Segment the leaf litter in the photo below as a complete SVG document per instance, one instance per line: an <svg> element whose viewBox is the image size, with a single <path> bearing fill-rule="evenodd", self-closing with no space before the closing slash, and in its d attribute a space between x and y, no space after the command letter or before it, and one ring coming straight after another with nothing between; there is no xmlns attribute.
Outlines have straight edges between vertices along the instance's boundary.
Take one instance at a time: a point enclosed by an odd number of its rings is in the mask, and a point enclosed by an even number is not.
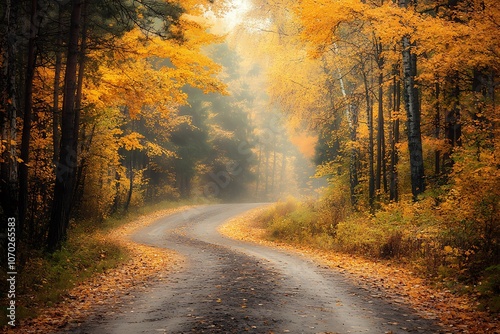
<svg viewBox="0 0 500 334"><path fill-rule="evenodd" d="M138 218L134 221L107 232L100 232L97 237L109 241L116 242L127 250L130 256L128 261L97 275L81 283L67 292L61 301L44 310L35 318L22 320L16 327L4 330L5 333L14 333L21 329L23 333L48 333L66 329L70 325L82 323L85 319L99 312L99 316L104 316L103 309L108 315L118 312L119 307L124 303L126 298L134 297L134 294L146 290L152 281L162 280L177 264L183 262L183 258L175 252L165 249L143 245L131 241L129 237L137 230L151 224L160 218L190 208L187 206L177 208L161 210Z"/></svg>
<svg viewBox="0 0 500 334"><path fill-rule="evenodd" d="M499 319L493 315L477 310L478 302L469 296L465 295L460 296L453 293L449 290L432 285L430 281L420 277L410 269L401 264L385 260L372 260L349 254L342 253L331 250L323 250L311 247L267 240L267 230L257 223L257 218L266 208L257 208L246 214L233 219L227 222L219 228L219 232L228 237L284 250L312 259L321 267L335 270L346 276L349 280L363 288L374 293L380 298L386 298L394 302L409 305L420 315L424 318L434 320L442 326L446 333L500 333L500 326Z"/></svg>
<svg viewBox="0 0 500 334"><path fill-rule="evenodd" d="M348 254L266 240L266 229L255 225L256 218L264 209L259 208L226 223L218 230L224 235L238 240L247 241L292 252L314 260L320 266L338 271L360 286L370 291L376 291L377 296L388 298L395 302L411 305L422 317L438 321L448 333L500 333L499 319L480 311L476 310L477 302L465 296L456 296L451 291L434 287L427 281L401 265L386 261L375 261ZM115 229L108 233L102 233L99 237L118 242L130 252L130 259L116 268L108 270L81 283L66 293L62 301L42 311L38 317L21 321L16 327L26 333L47 333L67 329L68 325L80 323L100 310L106 309L107 314L116 313L126 298L148 288L148 281L161 280L173 268L184 259L178 254L169 250L137 244L129 239L130 235L138 229L149 225L159 218L188 208L181 208L162 210L139 218L135 221ZM8 328L4 333L14 333L19 331Z"/></svg>

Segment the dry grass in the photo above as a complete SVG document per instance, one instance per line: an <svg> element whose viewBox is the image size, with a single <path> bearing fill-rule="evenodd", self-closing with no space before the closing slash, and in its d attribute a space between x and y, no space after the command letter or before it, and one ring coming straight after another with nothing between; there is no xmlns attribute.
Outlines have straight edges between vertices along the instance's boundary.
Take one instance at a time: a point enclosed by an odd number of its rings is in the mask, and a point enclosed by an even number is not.
<svg viewBox="0 0 500 334"><path fill-rule="evenodd" d="M331 250L320 249L316 247L268 240L272 237L263 225L260 215L269 209L258 208L245 215L232 220L224 225L218 230L223 234L234 239L248 241L275 248L284 250L313 259L323 266L342 273L354 283L365 288L382 294L385 298L389 298L393 301L410 305L424 317L437 320L447 330L452 333L499 333L500 325L498 319L493 318L485 312L476 311L477 302L466 297L454 295L448 290L436 288L408 268L389 260L381 260L377 261L350 254L342 253Z"/></svg>

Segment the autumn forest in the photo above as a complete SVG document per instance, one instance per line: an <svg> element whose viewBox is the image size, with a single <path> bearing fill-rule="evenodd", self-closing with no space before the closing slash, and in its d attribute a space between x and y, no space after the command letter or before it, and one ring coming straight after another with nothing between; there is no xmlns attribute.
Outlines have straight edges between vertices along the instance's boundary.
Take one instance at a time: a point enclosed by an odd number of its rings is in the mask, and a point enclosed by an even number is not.
<svg viewBox="0 0 500 334"><path fill-rule="evenodd" d="M194 0L2 0L0 8L0 211L2 233L7 234L8 217L15 217L20 267L33 268L32 259L52 258L63 250L73 230L97 228L108 220L156 203L277 202L261 219L272 239L380 259L387 259L413 265L416 271L466 293L479 294L478 306L491 312L500 312L500 109L498 102L500 71L500 4L493 0L299 0L255 0L240 3Z"/></svg>

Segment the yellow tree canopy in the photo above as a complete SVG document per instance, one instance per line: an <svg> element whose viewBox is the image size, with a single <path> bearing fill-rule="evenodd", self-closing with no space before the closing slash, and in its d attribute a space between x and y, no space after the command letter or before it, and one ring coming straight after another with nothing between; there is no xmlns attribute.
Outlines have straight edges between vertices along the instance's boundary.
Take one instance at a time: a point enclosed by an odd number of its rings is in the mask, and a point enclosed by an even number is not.
<svg viewBox="0 0 500 334"><path fill-rule="evenodd" d="M131 117L136 118L146 109L157 109L166 117L179 106L186 103L187 95L182 92L182 88L187 85L199 88L205 92L225 92L225 87L216 76L222 68L201 52L203 46L220 41L220 37L212 35L206 31L206 26L183 17L179 25L184 33L182 41L171 39L163 39L157 36L150 36L137 28L125 34L119 41L114 50L109 52L97 51L90 56L100 60L100 82L96 83L94 88L87 93L87 101L101 107L120 106L126 106Z"/></svg>

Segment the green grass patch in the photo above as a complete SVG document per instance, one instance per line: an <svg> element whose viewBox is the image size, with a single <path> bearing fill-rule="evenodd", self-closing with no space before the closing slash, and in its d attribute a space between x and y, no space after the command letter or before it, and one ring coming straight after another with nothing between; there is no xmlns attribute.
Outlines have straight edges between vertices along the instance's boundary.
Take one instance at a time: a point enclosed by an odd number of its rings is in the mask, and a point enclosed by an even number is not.
<svg viewBox="0 0 500 334"><path fill-rule="evenodd" d="M482 282L480 286L478 286L478 290L481 294L480 301L480 308L491 312L498 313L500 312L500 265L496 265L487 268L484 273Z"/></svg>
<svg viewBox="0 0 500 334"><path fill-rule="evenodd" d="M91 276L115 267L128 259L128 252L116 243L98 237L96 232L88 234L80 231L76 233L73 231L69 233L67 241L62 245L61 249L51 254L39 252L31 252L24 266L17 276L16 297L16 321L28 317L35 317L42 308L49 306L60 301L67 291ZM6 307L2 308L1 325L6 325Z"/></svg>

